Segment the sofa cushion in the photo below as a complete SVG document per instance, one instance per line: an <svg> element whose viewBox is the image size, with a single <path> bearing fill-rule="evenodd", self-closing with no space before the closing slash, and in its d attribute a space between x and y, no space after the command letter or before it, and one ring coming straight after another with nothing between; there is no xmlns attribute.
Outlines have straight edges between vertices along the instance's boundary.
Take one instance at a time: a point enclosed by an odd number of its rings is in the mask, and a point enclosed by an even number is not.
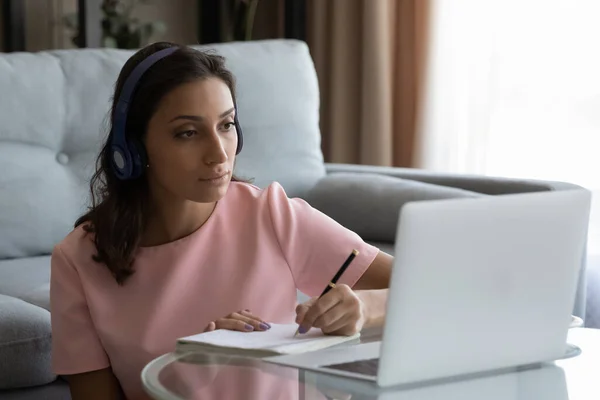
<svg viewBox="0 0 600 400"><path fill-rule="evenodd" d="M0 295L0 389L26 387L46 384L54 381L56 377L51 370L51 336L50 313L43 309L10 296Z"/></svg>
<svg viewBox="0 0 600 400"><path fill-rule="evenodd" d="M71 400L69 387L66 381L60 378L47 385L9 390L0 391L0 399L3 400Z"/></svg>
<svg viewBox="0 0 600 400"><path fill-rule="evenodd" d="M50 268L50 256L42 256L40 257L31 257L19 259L4 260L0 260L0 294L16 297L30 303L45 309L49 311L49 290Z"/></svg>
<svg viewBox="0 0 600 400"><path fill-rule="evenodd" d="M106 134L111 95L120 69L134 50L97 49L57 50L32 53L0 53L0 92L12 95L0 95L0 160L0 212L0 259L50 254L54 245L70 231L77 217L84 212L88 201L88 181L93 171L96 156ZM255 184L261 187L278 180L291 196L303 196L325 173L320 144L319 117L319 92L316 74L306 43L292 40L266 40L249 42L216 44L208 46L226 57L226 63L236 76L238 91L238 106L240 122L245 136L244 148L236 163L236 173L244 178L256 178Z"/></svg>
<svg viewBox="0 0 600 400"><path fill-rule="evenodd" d="M470 198L485 195L460 189L369 173L335 173L322 178L309 193L306 199L310 204L343 225L359 234L364 240L381 242L394 243L396 234L400 210L403 204L412 201L419 201L458 198Z"/></svg>

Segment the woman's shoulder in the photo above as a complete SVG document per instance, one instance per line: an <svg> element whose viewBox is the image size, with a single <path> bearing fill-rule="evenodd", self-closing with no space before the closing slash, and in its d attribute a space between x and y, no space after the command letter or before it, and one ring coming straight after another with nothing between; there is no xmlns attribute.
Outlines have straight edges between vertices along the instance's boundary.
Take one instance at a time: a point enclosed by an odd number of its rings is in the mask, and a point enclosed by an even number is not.
<svg viewBox="0 0 600 400"><path fill-rule="evenodd" d="M87 223L82 223L76 227L69 233L58 243L55 246L53 250L53 257L59 252L61 256L66 257L74 261L83 260L91 260L96 251L93 232L91 232Z"/></svg>
<svg viewBox="0 0 600 400"><path fill-rule="evenodd" d="M240 218L244 216L252 215L262 221L267 221L270 226L276 225L287 229L294 223L300 219L305 219L312 218L315 210L304 200L298 197L289 197L282 185L278 182L274 181L262 188L250 184L239 182L233 182L231 186L231 193L228 194L229 198L226 203L227 215L232 218Z"/></svg>
<svg viewBox="0 0 600 400"><path fill-rule="evenodd" d="M262 189L254 184L238 181L231 182L228 194L231 198L237 200L241 199L245 200L249 200L253 199L259 201L265 201L280 200L284 199L289 200L282 185L275 180Z"/></svg>
<svg viewBox="0 0 600 400"><path fill-rule="evenodd" d="M295 198L289 198L281 184L278 182L274 181L262 188L255 185L243 182L232 182L227 195L228 198L226 202L228 210L235 209L242 213L244 211L254 213L259 212L262 210L268 210L272 213L281 211L285 209L292 208L305 207L303 200Z"/></svg>

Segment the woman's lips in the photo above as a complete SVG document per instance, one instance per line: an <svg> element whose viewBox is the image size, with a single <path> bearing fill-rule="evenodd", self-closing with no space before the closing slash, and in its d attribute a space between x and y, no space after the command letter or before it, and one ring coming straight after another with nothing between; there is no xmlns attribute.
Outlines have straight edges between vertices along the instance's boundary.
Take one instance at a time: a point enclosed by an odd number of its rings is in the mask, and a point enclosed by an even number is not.
<svg viewBox="0 0 600 400"><path fill-rule="evenodd" d="M209 178L204 178L199 180L202 182L216 185L221 184L228 182L228 177L229 179L230 172L226 172L226 173Z"/></svg>

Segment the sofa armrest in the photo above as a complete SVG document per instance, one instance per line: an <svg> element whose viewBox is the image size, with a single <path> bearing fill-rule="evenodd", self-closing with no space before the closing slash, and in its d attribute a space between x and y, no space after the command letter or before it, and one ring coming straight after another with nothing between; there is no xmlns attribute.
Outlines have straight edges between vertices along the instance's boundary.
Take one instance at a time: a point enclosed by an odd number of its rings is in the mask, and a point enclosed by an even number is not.
<svg viewBox="0 0 600 400"><path fill-rule="evenodd" d="M400 206L408 200L422 200L438 198L471 197L478 195L496 195L558 190L583 189L581 186L564 182L480 176L476 175L440 173L416 169L327 163L326 166L327 176L321 180L309 194L308 202L342 224L358 233L367 241L393 242ZM587 249L583 250L573 314L585 320L587 290L586 269ZM407 181L429 185L423 187L406 185ZM440 187L457 190L443 192ZM382 183L381 178L386 178L386 185L375 184ZM373 176L380 176L373 183ZM340 186L346 187L341 191Z"/></svg>
<svg viewBox="0 0 600 400"><path fill-rule="evenodd" d="M323 177L309 192L306 199L312 206L358 234L365 240L374 242L393 243L395 239L401 207L408 202L415 201L486 196L482 194L458 188L448 187L383 175L359 173L337 173Z"/></svg>
<svg viewBox="0 0 600 400"><path fill-rule="evenodd" d="M384 175L449 187L459 188L489 195L510 194L555 190L581 189L581 186L563 182L528 179L520 179L463 174L440 173L417 169L347 164L341 164L327 163L326 168L327 174L344 173L366 173Z"/></svg>

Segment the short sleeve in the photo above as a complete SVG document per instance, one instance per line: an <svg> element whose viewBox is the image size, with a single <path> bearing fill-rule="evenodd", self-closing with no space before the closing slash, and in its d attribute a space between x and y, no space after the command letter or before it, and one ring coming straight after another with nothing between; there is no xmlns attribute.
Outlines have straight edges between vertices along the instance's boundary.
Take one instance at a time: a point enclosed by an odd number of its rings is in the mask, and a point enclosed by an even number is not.
<svg viewBox="0 0 600 400"><path fill-rule="evenodd" d="M59 246L56 246L52 254L51 263L50 298L52 333L52 367L55 374L60 375L76 374L110 367L110 362L98 337L90 315L82 285L77 271L67 258Z"/></svg>
<svg viewBox="0 0 600 400"><path fill-rule="evenodd" d="M318 210L312 207L304 200L297 198L288 198L282 187L277 183L273 183L266 189L269 203L270 213L274 231L285 258L290 268L296 283L297 289L309 296L318 296L333 277L354 249L359 250L358 254L338 282L353 287L377 256L379 249L363 241L361 237Z"/></svg>

